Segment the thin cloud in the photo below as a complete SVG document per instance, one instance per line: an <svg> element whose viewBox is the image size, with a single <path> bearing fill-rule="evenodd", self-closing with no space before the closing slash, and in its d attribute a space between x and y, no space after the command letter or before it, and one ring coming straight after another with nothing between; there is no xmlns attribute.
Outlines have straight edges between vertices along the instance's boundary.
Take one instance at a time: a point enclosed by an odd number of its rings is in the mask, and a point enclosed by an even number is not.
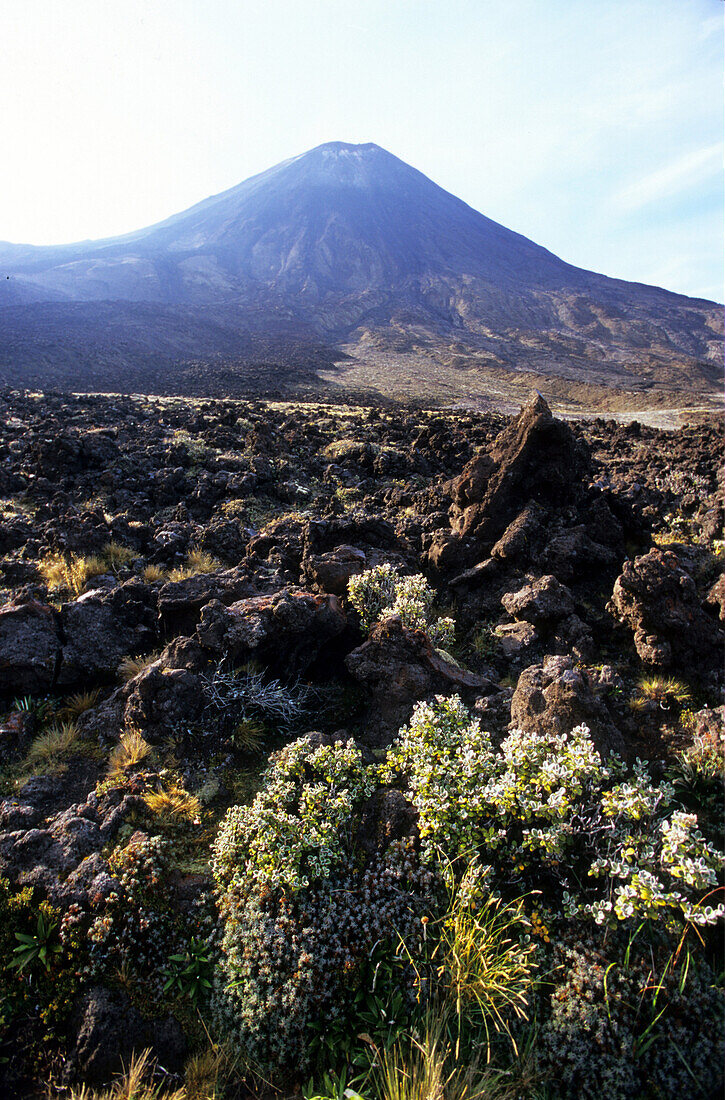
<svg viewBox="0 0 725 1100"><path fill-rule="evenodd" d="M616 192L611 201L614 208L623 212L636 211L648 205L683 193L721 172L723 161L723 143L719 142L706 147L691 151L669 164Z"/></svg>

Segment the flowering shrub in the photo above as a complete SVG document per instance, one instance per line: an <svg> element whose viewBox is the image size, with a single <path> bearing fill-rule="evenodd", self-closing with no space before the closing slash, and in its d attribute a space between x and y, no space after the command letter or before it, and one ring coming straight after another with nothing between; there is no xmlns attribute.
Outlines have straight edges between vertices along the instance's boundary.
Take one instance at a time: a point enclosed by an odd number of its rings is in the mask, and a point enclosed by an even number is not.
<svg viewBox="0 0 725 1100"><path fill-rule="evenodd" d="M252 887L280 888L284 892L293 893L317 879L326 879L343 858L353 810L359 801L373 792L375 781L371 771L364 765L359 751L352 742L315 746L306 738L300 738L272 756L264 786L250 806L236 806L229 810L223 822L213 849L213 869L217 884L227 889L234 884L247 891Z"/></svg>
<svg viewBox="0 0 725 1100"><path fill-rule="evenodd" d="M405 627L425 631L436 645L445 647L454 640L455 624L451 618L436 616L433 610L435 595L422 574L401 577L397 569L386 563L349 578L348 593L350 602L359 615L364 629L369 630L374 624L387 615L397 615Z"/></svg>
<svg viewBox="0 0 725 1100"><path fill-rule="evenodd" d="M564 916L591 916L599 923L637 917L663 918L669 925L683 919L709 925L724 913L724 906L703 906L701 898L717 884L723 858L698 830L696 816L675 811L668 817L665 813L674 795L670 783L653 784L645 766L638 761L631 774L613 753L604 764L584 725L567 734L511 732L497 751L457 696L417 704L409 725L401 730L380 773L385 782L403 778L418 812L424 857L434 860L439 849L450 859L468 855L475 849L495 857L488 871L491 884L526 883L537 888L544 880L558 888Z"/></svg>
<svg viewBox="0 0 725 1100"><path fill-rule="evenodd" d="M291 894L253 890L246 893L231 886L221 898L225 920L221 972L212 1000L212 1015L236 1053L257 1070L266 1073L288 1069L306 1070L312 1057L311 1035L319 1022L327 1033L340 1032L353 1036L359 1028L357 993L369 988L375 976L368 973L368 959L383 946L392 957L400 935L415 955L424 929L421 919L431 888L433 875L419 866L409 845L395 841L384 854L360 871L349 856L344 857L329 876Z"/></svg>

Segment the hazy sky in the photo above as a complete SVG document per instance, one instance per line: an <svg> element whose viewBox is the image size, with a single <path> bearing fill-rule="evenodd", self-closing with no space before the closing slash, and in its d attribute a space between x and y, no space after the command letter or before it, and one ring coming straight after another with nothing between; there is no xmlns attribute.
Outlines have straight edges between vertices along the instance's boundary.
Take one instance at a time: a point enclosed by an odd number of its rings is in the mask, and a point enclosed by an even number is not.
<svg viewBox="0 0 725 1100"><path fill-rule="evenodd" d="M277 162L326 141L377 142L489 216L581 267L723 301L722 267L723 57L723 0L47 0L0 0L0 239L41 244L113 235L152 224Z"/></svg>

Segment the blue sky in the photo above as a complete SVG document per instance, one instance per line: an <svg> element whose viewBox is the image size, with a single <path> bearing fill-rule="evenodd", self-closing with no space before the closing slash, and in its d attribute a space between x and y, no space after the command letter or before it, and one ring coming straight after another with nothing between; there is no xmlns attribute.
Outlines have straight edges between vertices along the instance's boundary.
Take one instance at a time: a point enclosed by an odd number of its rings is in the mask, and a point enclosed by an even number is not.
<svg viewBox="0 0 725 1100"><path fill-rule="evenodd" d="M723 0L117 0L9 0L0 8L0 195L0 239L41 244L114 235L158 221L281 160L326 141L377 142L476 208L581 267L723 301Z"/></svg>

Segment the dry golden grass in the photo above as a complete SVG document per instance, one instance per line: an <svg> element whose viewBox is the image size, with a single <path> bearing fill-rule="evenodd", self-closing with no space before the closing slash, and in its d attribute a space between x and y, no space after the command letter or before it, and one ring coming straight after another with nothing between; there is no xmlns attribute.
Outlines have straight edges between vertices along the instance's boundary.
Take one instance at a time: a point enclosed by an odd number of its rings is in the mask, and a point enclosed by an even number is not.
<svg viewBox="0 0 725 1100"><path fill-rule="evenodd" d="M137 765L149 756L151 752L151 747L138 730L131 730L122 734L119 742L110 753L108 772L111 777L121 777L126 770Z"/></svg>
<svg viewBox="0 0 725 1100"><path fill-rule="evenodd" d="M58 712L59 717L65 719L74 719L94 707L97 703L101 695L101 690L97 688L89 691L75 693L67 698Z"/></svg>
<svg viewBox="0 0 725 1100"><path fill-rule="evenodd" d="M671 709L673 705L680 707L691 700L691 694L686 684L673 677L655 676L642 678L637 685L636 692L629 701L630 708L636 711L644 710L651 704L657 704L661 709L666 711Z"/></svg>
<svg viewBox="0 0 725 1100"><path fill-rule="evenodd" d="M38 564L39 571L50 591L64 590L76 596L81 594L92 577L104 574L107 570L107 565L102 558L95 556L83 557L52 552L40 560Z"/></svg>
<svg viewBox="0 0 725 1100"><path fill-rule="evenodd" d="M499 1071L473 1064L458 1062L453 1056L446 1038L446 1013L430 1009L426 1015L421 1034L415 1037L408 1036L398 1039L391 1047L380 1054L375 1073L377 1087L375 1092L379 1100L514 1100L519 1094Z"/></svg>
<svg viewBox="0 0 725 1100"><path fill-rule="evenodd" d="M26 756L26 767L32 771L56 767L78 751L79 735L77 725L73 722L62 722L51 727L33 740Z"/></svg>
<svg viewBox="0 0 725 1100"><path fill-rule="evenodd" d="M160 654L157 650L147 655L128 656L123 658L118 667L118 675L123 682L126 682L133 678L146 669L158 659Z"/></svg>
<svg viewBox="0 0 725 1100"><path fill-rule="evenodd" d="M177 783L172 783L170 786L157 791L147 793L144 797L145 804L153 812L170 823L199 822L202 811L201 803L197 797L192 795Z"/></svg>
<svg viewBox="0 0 725 1100"><path fill-rule="evenodd" d="M166 571L160 566L156 564L147 564L142 572L142 577L145 582L150 583L158 582L167 578Z"/></svg>
<svg viewBox="0 0 725 1100"><path fill-rule="evenodd" d="M233 1069L233 1060L223 1047L213 1046L193 1056L188 1060L185 1070L184 1100L220 1100L224 1093L224 1085L229 1078Z"/></svg>
<svg viewBox="0 0 725 1100"><path fill-rule="evenodd" d="M103 549L101 557L110 569L115 570L130 563L137 555L130 549L115 540L111 540Z"/></svg>
<svg viewBox="0 0 725 1100"><path fill-rule="evenodd" d="M190 550L185 565L172 570L169 575L169 581L180 581L195 575L214 572L223 568L223 564L207 552L199 550Z"/></svg>

